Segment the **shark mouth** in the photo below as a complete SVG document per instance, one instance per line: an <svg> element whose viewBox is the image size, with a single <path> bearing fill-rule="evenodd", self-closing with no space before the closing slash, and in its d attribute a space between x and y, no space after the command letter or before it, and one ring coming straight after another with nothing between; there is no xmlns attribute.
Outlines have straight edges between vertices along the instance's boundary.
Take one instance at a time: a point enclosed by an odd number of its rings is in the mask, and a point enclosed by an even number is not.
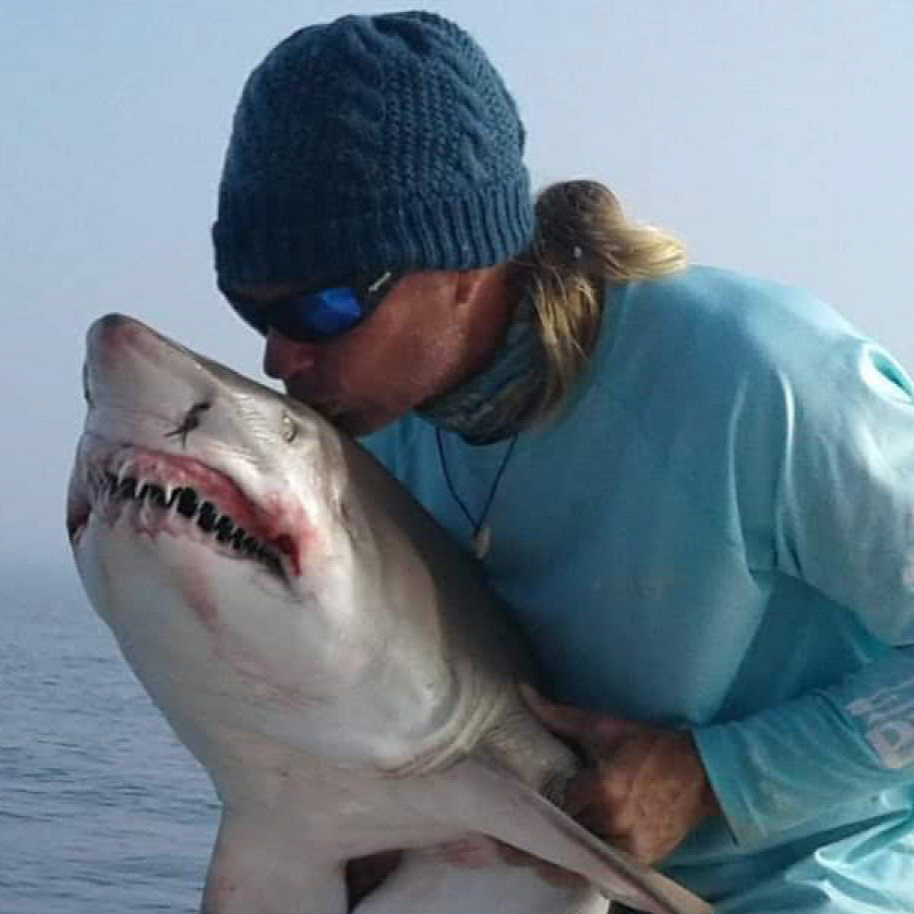
<svg viewBox="0 0 914 914"><path fill-rule="evenodd" d="M167 511L172 511L192 522L205 533L213 536L217 542L230 546L234 551L259 560L276 573L281 573L282 569L279 554L267 544L249 533L228 514L222 513L212 501L206 500L193 488L176 486L169 488L167 483L146 482L129 475L121 479L113 473L106 472L103 478L110 499L121 502L147 502L150 506Z"/></svg>
<svg viewBox="0 0 914 914"><path fill-rule="evenodd" d="M115 458L88 464L69 528L74 545L93 511L111 526L126 513L135 529L154 535L164 530L179 535L192 527L228 555L255 561L275 575L285 577L284 558L291 562L292 568L298 574L298 553L293 537L288 533L276 531L275 519L268 517L249 500L229 477L195 460L139 450L132 450L127 454L122 453Z"/></svg>

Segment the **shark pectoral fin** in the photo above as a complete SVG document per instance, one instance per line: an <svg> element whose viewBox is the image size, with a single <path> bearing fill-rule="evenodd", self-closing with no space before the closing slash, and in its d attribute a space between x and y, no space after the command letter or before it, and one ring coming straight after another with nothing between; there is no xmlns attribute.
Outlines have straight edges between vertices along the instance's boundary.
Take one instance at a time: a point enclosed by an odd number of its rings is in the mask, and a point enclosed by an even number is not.
<svg viewBox="0 0 914 914"><path fill-rule="evenodd" d="M417 798L425 814L458 822L471 831L481 832L583 876L600 888L608 897L650 914L711 914L711 906L663 875L602 842L530 787L505 771L471 758L427 778L428 789Z"/></svg>
<svg viewBox="0 0 914 914"><path fill-rule="evenodd" d="M222 817L214 851L208 870L200 914L346 914L348 905L342 865L339 860L327 859L327 854L313 851L299 833L286 833L280 822L234 814L225 811Z"/></svg>

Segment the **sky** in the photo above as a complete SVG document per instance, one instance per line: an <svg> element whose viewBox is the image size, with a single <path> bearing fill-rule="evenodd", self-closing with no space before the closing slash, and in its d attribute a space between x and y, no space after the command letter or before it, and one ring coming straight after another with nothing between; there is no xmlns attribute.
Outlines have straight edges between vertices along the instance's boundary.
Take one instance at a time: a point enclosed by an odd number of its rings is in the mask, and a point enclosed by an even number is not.
<svg viewBox="0 0 914 914"><path fill-rule="evenodd" d="M528 131L528 161L535 187L568 178L592 177L610 185L634 218L669 228L685 239L693 259L805 286L827 299L914 371L914 176L914 0L568 0L562 3L428 0L426 7L456 19L486 48L517 100ZM277 41L301 26L347 14L412 8L389 2L185 0L4 0L0 36L0 318L0 478L3 484L0 567L70 567L63 522L66 481L83 418L80 378L84 331L95 316L122 311L246 373L260 375L260 341L231 314L214 289L209 231L232 113L246 75Z"/></svg>

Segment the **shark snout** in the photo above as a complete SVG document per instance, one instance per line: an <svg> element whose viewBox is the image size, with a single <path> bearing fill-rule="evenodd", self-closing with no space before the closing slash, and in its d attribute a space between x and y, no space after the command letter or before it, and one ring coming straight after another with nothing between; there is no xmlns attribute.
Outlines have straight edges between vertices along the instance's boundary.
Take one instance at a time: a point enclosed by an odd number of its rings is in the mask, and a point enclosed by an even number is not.
<svg viewBox="0 0 914 914"><path fill-rule="evenodd" d="M157 364L162 367L171 354L172 360L180 352L187 361L186 351L172 343L139 321L119 313L109 313L94 321L87 332L86 349L86 363L88 375L97 375L99 383L105 381L107 375L115 375L119 372L135 371L137 363Z"/></svg>
<svg viewBox="0 0 914 914"><path fill-rule="evenodd" d="M109 313L94 321L87 332L87 354L90 361L114 356L120 351L128 347L144 334L154 336L154 332L139 322L120 313Z"/></svg>
<svg viewBox="0 0 914 914"><path fill-rule="evenodd" d="M86 398L90 407L95 406L106 392L123 384L129 375L135 372L134 360L136 348L144 333L153 334L140 323L124 315L111 313L94 321L87 332L84 377Z"/></svg>
<svg viewBox="0 0 914 914"><path fill-rule="evenodd" d="M112 412L141 423L143 417L154 417L183 431L182 422L189 413L197 420L214 398L214 380L198 359L185 349L174 344L137 320L118 313L110 313L94 321L87 333L84 375L85 396L91 412ZM191 421L188 427L196 427L198 421Z"/></svg>

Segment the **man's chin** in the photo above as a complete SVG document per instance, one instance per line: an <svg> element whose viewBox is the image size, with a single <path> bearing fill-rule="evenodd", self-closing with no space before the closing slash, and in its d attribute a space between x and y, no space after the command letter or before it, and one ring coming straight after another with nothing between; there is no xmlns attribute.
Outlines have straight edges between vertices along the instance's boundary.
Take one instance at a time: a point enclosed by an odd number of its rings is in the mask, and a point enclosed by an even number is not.
<svg viewBox="0 0 914 914"><path fill-rule="evenodd" d="M339 430L353 437L361 437L368 436L394 421L398 417L388 417L354 411L349 412L343 411L335 413L321 411L323 416Z"/></svg>

